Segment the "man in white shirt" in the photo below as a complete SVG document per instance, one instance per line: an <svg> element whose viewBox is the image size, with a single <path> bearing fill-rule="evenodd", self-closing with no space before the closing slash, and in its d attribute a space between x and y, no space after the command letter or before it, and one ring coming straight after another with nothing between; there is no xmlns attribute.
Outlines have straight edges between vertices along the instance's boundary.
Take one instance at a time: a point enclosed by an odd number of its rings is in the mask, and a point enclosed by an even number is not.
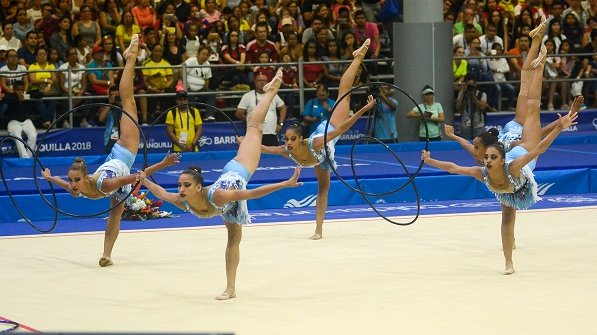
<svg viewBox="0 0 597 335"><path fill-rule="evenodd" d="M277 94L269 107L263 126L263 131L262 144L268 146L279 146L278 133L282 129L284 120L286 119L287 108L282 99ZM255 90L252 90L244 94L236 110L236 117L241 120L245 120L250 117L257 104L264 94L263 87L269 81L267 76L261 73L257 73L254 78L255 84Z"/></svg>
<svg viewBox="0 0 597 335"><path fill-rule="evenodd" d="M494 43L497 43L502 46L502 50L504 47L504 43L502 38L497 35L497 26L491 22L487 24L485 34L480 37L481 50L485 55L489 55L491 50Z"/></svg>
<svg viewBox="0 0 597 335"><path fill-rule="evenodd" d="M6 50L15 49L13 50L18 50L22 45L20 40L13 36L13 24L11 23L6 23L3 28L3 35L4 35L0 40L0 46L6 46Z"/></svg>
<svg viewBox="0 0 597 335"><path fill-rule="evenodd" d="M208 45L201 45L199 48L195 57L188 58L185 62L187 69L186 71L187 75L188 90L191 92L210 92L208 88L210 78L212 78L212 73L208 59L210 54ZM213 93L205 95L197 95L195 101L200 102L214 106L215 104L215 97ZM214 109L206 108L204 122L212 122L216 121Z"/></svg>

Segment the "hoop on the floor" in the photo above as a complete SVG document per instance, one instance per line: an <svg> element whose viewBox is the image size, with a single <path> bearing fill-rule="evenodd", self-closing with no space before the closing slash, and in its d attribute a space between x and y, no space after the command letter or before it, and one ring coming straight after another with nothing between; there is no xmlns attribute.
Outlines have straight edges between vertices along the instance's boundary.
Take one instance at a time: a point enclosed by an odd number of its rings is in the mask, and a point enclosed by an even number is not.
<svg viewBox="0 0 597 335"><path fill-rule="evenodd" d="M17 211L26 222L33 228L39 232L44 233L48 233L52 231L56 227L58 219L58 212L55 210L54 221L53 225L49 229L45 230L39 227L32 222L26 214L22 211L20 207L16 202L12 193L9 188L4 174L3 165L3 160L4 154L0 151L0 177L8 195L10 200ZM12 135L8 135L1 140L0 141L0 148L8 139L13 140L21 142L25 146L27 150L31 152L35 161L42 165L38 158L35 154L35 151L21 138ZM53 186L49 181L48 183L50 186L52 193L54 204L57 208L57 200Z"/></svg>
<svg viewBox="0 0 597 335"><path fill-rule="evenodd" d="M20 325L16 322L9 320L4 319L0 319L0 333L11 332L18 328L19 326Z"/></svg>
<svg viewBox="0 0 597 335"><path fill-rule="evenodd" d="M147 168L147 144L146 137L139 124L131 115L122 108L118 106L106 103L91 103L84 105L78 106L63 114L54 121L46 131L40 141L34 156L38 158L40 148L42 144L52 128L67 116L80 110L95 107L105 107L116 110L127 116L135 124L139 131L140 135L140 143L143 143L143 169ZM79 218L86 218L98 216L108 212L119 206L126 201L133 192L137 185L141 182L139 181L135 184L127 195L113 206L105 210L91 214L74 214L60 209L56 206L53 206L45 197L40 187L36 177L37 175L37 158L33 165L33 172L34 180L38 193L46 204L56 211L67 216Z"/></svg>
<svg viewBox="0 0 597 335"><path fill-rule="evenodd" d="M392 151L387 145L377 138L369 136L364 136L353 144L351 151L351 166L354 180L357 187L352 187L345 179L341 177L332 163L327 145L323 146L327 160L337 178L346 186L353 191L360 194L374 211L383 218L391 223L398 225L408 225L414 223L419 216L420 208L420 201L414 180L424 165L424 161L421 161L417 169L414 173L410 174L402 161L395 152ZM381 193L377 193L365 192L358 181L354 165L354 149L357 143L363 139L372 140L382 144L399 162L409 177L406 182L393 190ZM367 197L369 196L378 197L390 195L399 191L411 183L417 199L417 214L411 222L407 223L400 223L390 220L379 212ZM330 112L330 116L326 122L323 136L324 138L324 143L327 143L327 135L331 117L338 105L340 101L359 89L366 86L389 86L396 89L409 98L423 119L424 113L411 95L399 87L393 84L385 82L371 82L354 87L343 95L339 97ZM426 135L425 150L428 150L429 138L428 128L426 122L423 122Z"/></svg>

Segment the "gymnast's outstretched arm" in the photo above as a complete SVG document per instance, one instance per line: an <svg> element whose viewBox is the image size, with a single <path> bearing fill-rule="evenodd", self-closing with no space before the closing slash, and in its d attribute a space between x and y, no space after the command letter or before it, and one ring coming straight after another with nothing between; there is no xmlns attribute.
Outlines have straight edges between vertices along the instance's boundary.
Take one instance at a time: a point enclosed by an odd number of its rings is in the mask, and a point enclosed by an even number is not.
<svg viewBox="0 0 597 335"><path fill-rule="evenodd" d="M297 187L302 185L302 182L297 182L301 171L301 167L296 167L292 176L288 179L282 182L275 183L258 187L253 189L243 190L235 190L231 189L227 190L219 189L215 190L213 200L217 205L222 206L230 202L243 200L256 199L274 192L281 189L289 187Z"/></svg>
<svg viewBox="0 0 597 335"><path fill-rule="evenodd" d="M368 103L358 111L351 116L336 128L328 133L326 137L328 143L337 137L340 136L350 129L350 127L356 123L359 118L366 112L370 110L376 103L376 99L373 98L370 94L368 98ZM320 136L313 139L313 148L316 150L321 150L324 145L324 136Z"/></svg>
<svg viewBox="0 0 597 335"><path fill-rule="evenodd" d="M78 196L73 191L70 186L68 182L59 177L53 176L51 175L51 171L49 168L45 168L41 173L42 175L47 181L57 185L62 188L69 192L72 196Z"/></svg>
<svg viewBox="0 0 597 335"><path fill-rule="evenodd" d="M136 183L141 177L139 173L133 174L127 176L123 176L110 179L106 179L102 182L101 191L105 193L111 192L121 187L129 184ZM144 171L145 176L149 176L154 173L158 171L167 167L172 166L180 162L180 153L168 153L163 159L163 160L146 168Z"/></svg>
<svg viewBox="0 0 597 335"><path fill-rule="evenodd" d="M152 182L151 180L147 179L145 173L141 172L140 174L142 183L147 189L159 199L170 203L181 209L186 210L186 209L182 204L181 199L178 193L172 193L168 192L160 186Z"/></svg>
<svg viewBox="0 0 597 335"><path fill-rule="evenodd" d="M483 179L481 167L476 166L472 167L466 167L460 166L452 162L449 162L438 160L431 158L429 151L423 150L421 158L427 164L453 174L457 174L471 176L483 182Z"/></svg>
<svg viewBox="0 0 597 335"><path fill-rule="evenodd" d="M514 176L518 176L522 168L531 161L535 159L540 155L544 153L563 130L577 123L576 120L579 114L570 109L568 114L564 116L559 115L558 125L544 138L534 147L527 153L513 160L510 164L510 173Z"/></svg>

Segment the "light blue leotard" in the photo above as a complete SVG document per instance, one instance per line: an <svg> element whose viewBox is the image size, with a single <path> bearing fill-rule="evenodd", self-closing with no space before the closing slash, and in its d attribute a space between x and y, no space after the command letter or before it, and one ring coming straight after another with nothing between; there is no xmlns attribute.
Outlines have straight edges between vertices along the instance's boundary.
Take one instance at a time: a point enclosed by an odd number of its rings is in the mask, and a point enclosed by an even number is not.
<svg viewBox="0 0 597 335"><path fill-rule="evenodd" d="M319 166L323 169L329 172L333 171L332 167L335 169L337 166L335 160L334 161L335 144L339 139L339 137L334 138L334 139L326 144L329 154L330 161L329 159L328 161L325 149L317 150L313 149L313 140L318 137L322 137L325 132L325 126L327 121L322 121L318 126L314 132L310 135L307 144L307 146L312 155L316 158ZM299 165L302 165L297 160L287 149L288 156L293 160ZM335 129L331 124L328 127L328 133Z"/></svg>
<svg viewBox="0 0 597 335"><path fill-rule="evenodd" d="M220 177L209 187L207 196L209 203L215 210L215 212L207 215L204 215L194 212L188 202L182 201L187 211L200 218L208 218L220 215L227 222L244 225L251 223L251 218L249 214L246 200L235 201L219 206L213 201L214 192L218 189L226 190L230 189L245 190L251 175L245 167L237 161L233 159L226 164Z"/></svg>
<svg viewBox="0 0 597 335"><path fill-rule="evenodd" d="M523 146L516 146L505 155L506 167L505 165L506 176L510 183L510 187L505 190L499 190L493 189L490 183L486 168L482 166L482 172L485 183L489 190L493 192L498 200L505 205L518 209L527 209L541 199L538 195L538 186L534 178L533 171L536 165L536 159L530 162L522 168L519 176L515 177L510 174L510 163L515 159L529 152Z"/></svg>

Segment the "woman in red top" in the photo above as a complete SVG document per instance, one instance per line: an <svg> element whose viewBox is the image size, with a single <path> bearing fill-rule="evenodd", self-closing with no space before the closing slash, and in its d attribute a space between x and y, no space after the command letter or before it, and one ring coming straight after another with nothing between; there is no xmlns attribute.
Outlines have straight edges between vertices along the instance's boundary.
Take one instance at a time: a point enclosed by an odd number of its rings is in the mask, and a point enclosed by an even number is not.
<svg viewBox="0 0 597 335"><path fill-rule="evenodd" d="M323 76L324 67L322 63L316 63L312 64L303 64L303 74L304 86L308 88L315 88L321 80ZM303 62L320 62L320 58L316 56L316 51L317 47L315 41L309 40L305 45L303 51Z"/></svg>
<svg viewBox="0 0 597 335"><path fill-rule="evenodd" d="M131 11L133 15L135 24L136 24L142 29L148 27L154 27L157 21L156 11L150 6L149 0L140 0L139 5L134 7Z"/></svg>

